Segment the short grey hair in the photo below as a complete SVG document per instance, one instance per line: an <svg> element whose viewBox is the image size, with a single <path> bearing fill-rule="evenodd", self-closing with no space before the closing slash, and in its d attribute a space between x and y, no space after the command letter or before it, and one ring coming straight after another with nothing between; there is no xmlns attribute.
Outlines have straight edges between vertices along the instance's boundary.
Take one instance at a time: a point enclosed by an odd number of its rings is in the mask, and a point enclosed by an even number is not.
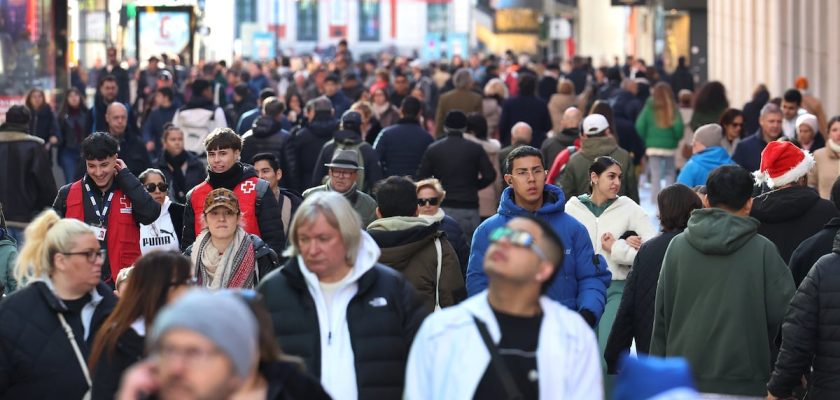
<svg viewBox="0 0 840 400"><path fill-rule="evenodd" d="M469 89L473 82L472 76L470 72L467 68L459 68L455 73L452 79L455 88L462 89Z"/></svg>
<svg viewBox="0 0 840 400"><path fill-rule="evenodd" d="M297 210L291 222L288 237L289 245L282 255L289 257L294 257L301 254L297 242L297 232L302 225L313 223L319 215L323 215L329 224L340 232L343 241L346 249L346 259L350 266L354 264L358 253L361 241L361 218L347 199L340 193L324 191L313 193L306 197Z"/></svg>
<svg viewBox="0 0 840 400"><path fill-rule="evenodd" d="M760 116L762 117L769 114L782 114L781 110L776 104L772 103L767 103L761 108L760 112Z"/></svg>

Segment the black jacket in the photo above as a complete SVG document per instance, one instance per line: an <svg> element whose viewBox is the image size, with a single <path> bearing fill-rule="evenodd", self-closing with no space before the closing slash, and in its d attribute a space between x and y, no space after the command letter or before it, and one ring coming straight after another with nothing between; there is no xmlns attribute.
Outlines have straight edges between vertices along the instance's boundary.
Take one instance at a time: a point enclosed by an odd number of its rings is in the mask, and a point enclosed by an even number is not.
<svg viewBox="0 0 840 400"><path fill-rule="evenodd" d="M440 228L446 235L446 237L455 250L461 265L462 274L466 277L466 271L469 259L469 251L470 241L472 238L467 238L457 221L452 217L444 215L443 220L442 218Z"/></svg>
<svg viewBox="0 0 840 400"><path fill-rule="evenodd" d="M70 149L78 152L82 140L90 134L92 122L91 121L91 115L87 109L81 108L74 111L68 111L66 115L58 117L60 136L59 147L66 149ZM78 136L76 130L78 128Z"/></svg>
<svg viewBox="0 0 840 400"><path fill-rule="evenodd" d="M100 356L91 373L91 377L93 382L92 389L92 399L96 399L109 400L114 398L119 387L122 375L131 365L141 360L144 354L144 347L145 343L144 338L137 333L133 329L129 328L118 338L112 355L107 350Z"/></svg>
<svg viewBox="0 0 840 400"><path fill-rule="evenodd" d="M0 302L0 377L0 399L81 399L88 387L73 348L56 314L67 312L67 308L53 293L44 282L38 281L16 291ZM108 286L100 282L96 287L96 291L102 298L96 306L91 319L88 337L83 340L77 339L80 348L85 356L101 324L114 309L117 300Z"/></svg>
<svg viewBox="0 0 840 400"><path fill-rule="evenodd" d="M172 201L168 209L171 221L175 230L175 234L180 244L182 239L183 225L183 220L185 205Z"/></svg>
<svg viewBox="0 0 840 400"><path fill-rule="evenodd" d="M424 152L433 141L431 134L421 127L419 121L410 119L401 119L395 124L384 129L380 134L374 146L378 154L384 177L395 176L414 176L419 166Z"/></svg>
<svg viewBox="0 0 840 400"><path fill-rule="evenodd" d="M579 136L579 128L566 128L552 137L544 139L540 149L543 154L546 169L550 169L557 155L568 147L573 146L575 141ZM500 169L504 169L504 165L500 165Z"/></svg>
<svg viewBox="0 0 840 400"><path fill-rule="evenodd" d="M259 191L259 184L256 202L256 216L261 237L277 254L281 254L284 249L286 237L283 228L280 205L277 200L268 189L264 192ZM182 250L193 244L198 233L195 230L195 218L194 211L191 204L191 198L193 191L192 188L187 195L183 221L183 233L181 243ZM251 165L243 164L243 172L236 184L246 179L257 176L255 169ZM211 183L209 175L207 181ZM233 190L233 187L227 187L228 189Z"/></svg>
<svg viewBox="0 0 840 400"><path fill-rule="evenodd" d="M832 202L821 198L814 188L803 186L794 186L787 188L768 192L754 198L752 209L750 215L761 222L757 232L766 237L775 244L784 261L788 263L795 248L803 241L813 235L834 217L840 216L838 210Z"/></svg>
<svg viewBox="0 0 840 400"><path fill-rule="evenodd" d="M319 381L310 375L303 371L301 366L291 362L279 360L271 363L261 363L259 367L259 373L265 378L268 383L268 387L267 400L330 400L331 398L322 387Z"/></svg>
<svg viewBox="0 0 840 400"><path fill-rule="evenodd" d="M270 117L262 116L255 123L252 129L251 129L242 136L243 142L240 156L243 161L250 164L253 164L252 160L255 155L266 152L274 154L278 159L283 160L282 152L284 144L289 135L286 131L282 129L279 122ZM284 172L287 169L283 168Z"/></svg>
<svg viewBox="0 0 840 400"><path fill-rule="evenodd" d="M185 162L186 170L183 174L185 183L181 184L174 178L173 168L167 163L165 154L153 163L154 167L162 171L169 186L169 196L175 202L183 204L186 202L186 195L191 189L205 180L207 176L207 170L204 164L193 154L185 151L187 159Z"/></svg>
<svg viewBox="0 0 840 400"><path fill-rule="evenodd" d="M328 173L328 167L324 166L331 161L337 146L344 146L344 148L354 148L360 153L364 163L364 177L359 189L366 193L371 193L375 183L383 178L379 155L369 143L362 141L361 136L354 131L340 130L334 133L332 140L324 144L315 163L312 176L311 187L318 186L323 184L322 180Z"/></svg>
<svg viewBox="0 0 840 400"><path fill-rule="evenodd" d="M113 185L121 189L131 202L132 206L132 213L137 223L147 225L156 221L160 214L160 205L149 194L137 178L126 169L121 169L115 177ZM73 182L61 187L52 206L60 216L64 217L66 213L68 194ZM82 202L84 209L84 222L91 225L98 225L99 221L91 203L85 191L84 185L82 185ZM102 265L103 280L116 277L110 277L109 259L105 257ZM119 199L113 198L111 212L117 212ZM102 207L103 201L100 197L97 201L98 206ZM99 190L91 183L91 188L95 193Z"/></svg>
<svg viewBox="0 0 840 400"><path fill-rule="evenodd" d="M151 166L151 161L144 143L134 129L129 126L124 134L119 137L113 136L119 143L119 150L118 157L123 160L128 168L136 177Z"/></svg>
<svg viewBox="0 0 840 400"><path fill-rule="evenodd" d="M820 230L812 236L800 243L791 255L789 264L794 280L796 286L799 286L816 262L823 256L832 252L834 239L840 227L840 217L834 217Z"/></svg>
<svg viewBox="0 0 840 400"><path fill-rule="evenodd" d="M333 133L338 127L337 121L329 117L316 116L316 119L298 129L292 131L284 149L284 154L287 164L291 167L289 171L284 171L284 177L289 177L286 183L288 188L300 194L312 184L312 174L315 169L315 164L324 144L333 138Z"/></svg>
<svg viewBox="0 0 840 400"><path fill-rule="evenodd" d="M503 104L499 124L499 139L502 146L507 146L511 144L511 129L518 122L526 122L532 129L532 139L530 145L537 148L542 144L546 137L547 132L551 129L551 121L546 102L538 97L521 95L506 100Z"/></svg>
<svg viewBox="0 0 840 400"><path fill-rule="evenodd" d="M410 283L400 274L389 267L378 264L357 279L358 291L348 306L346 318L353 350L359 399L400 399L402 395L407 357L414 337L427 313L420 298ZM320 379L321 373L321 338L316 307L296 259L292 257L283 268L267 276L258 287L270 312L279 345L288 354L303 358L309 372ZM389 307L372 308L373 299L384 299Z"/></svg>
<svg viewBox="0 0 840 400"><path fill-rule="evenodd" d="M418 180L433 177L439 178L447 194L443 202L444 207L478 209L478 191L492 184L496 177L496 173L487 155L482 146L466 139L459 133L449 133L446 137L431 144L424 154L417 175Z"/></svg>
<svg viewBox="0 0 840 400"><path fill-rule="evenodd" d="M3 206L3 211L6 221L27 223L45 208L50 206L57 193L56 183L52 176L51 163L48 152L44 149L44 141L28 134L26 125L4 124L0 127L0 202Z"/></svg>
<svg viewBox="0 0 840 400"><path fill-rule="evenodd" d="M233 102L225 106L224 110L228 126L232 129L236 129L236 125L243 114L248 111L256 108L256 104L248 100L244 100L239 102Z"/></svg>
<svg viewBox="0 0 840 400"><path fill-rule="evenodd" d="M671 76L671 84L674 95L677 96L680 90L684 89L694 91L694 78L690 71L688 67L683 65L679 65L675 70Z"/></svg>
<svg viewBox="0 0 840 400"><path fill-rule="evenodd" d="M653 329L655 297L659 276L666 250L671 241L680 231L665 232L643 244L636 256L624 290L618 310L609 335L604 355L608 373L613 374L617 373L619 356L623 353L629 351L633 338L636 343L636 348L639 353L648 353Z"/></svg>
<svg viewBox="0 0 840 400"><path fill-rule="evenodd" d="M840 320L840 310L837 306L840 289L840 242L835 241L832 252L819 259L802 282L790 304L782 326L782 342L780 352L767 387L771 394L783 398L791 395L792 389L800 385L800 377L812 367L813 371L808 380L808 399L840 399Z"/></svg>
<svg viewBox="0 0 840 400"><path fill-rule="evenodd" d="M29 133L42 139L47 142L51 136L59 137L60 135L58 123L54 113L48 104L44 104L37 110L30 110L31 115L29 125Z"/></svg>

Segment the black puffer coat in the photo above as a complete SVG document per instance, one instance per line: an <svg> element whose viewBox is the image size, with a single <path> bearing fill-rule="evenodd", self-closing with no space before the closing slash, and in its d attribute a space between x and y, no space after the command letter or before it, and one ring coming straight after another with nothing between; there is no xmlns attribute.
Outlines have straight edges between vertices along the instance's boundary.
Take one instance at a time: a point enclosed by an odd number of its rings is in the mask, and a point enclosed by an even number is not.
<svg viewBox="0 0 840 400"><path fill-rule="evenodd" d="M402 275L387 266L376 264L357 279L358 291L348 305L346 317L353 353L359 399L400 399L402 395L407 357L414 337L427 313L421 299L412 286ZM258 291L262 294L271 315L278 343L285 353L303 358L309 373L321 378L321 337L316 306L296 258L291 258L283 268L268 275L258 287ZM383 298L388 307L374 308Z"/></svg>
<svg viewBox="0 0 840 400"><path fill-rule="evenodd" d="M839 216L838 210L832 202L821 198L814 188L803 186L794 186L787 188L771 191L754 198L750 215L761 222L757 232L766 237L776 245L784 261L788 263L794 250L803 241L813 235L834 217Z"/></svg>
<svg viewBox="0 0 840 400"><path fill-rule="evenodd" d="M796 286L799 286L815 263L823 256L832 252L834 238L840 228L840 217L834 217L821 230L801 243L792 254L789 264L794 280Z"/></svg>
<svg viewBox="0 0 840 400"><path fill-rule="evenodd" d="M299 129L293 129L284 148L284 155L285 161L290 167L289 171L284 170L284 177L288 188L300 193L311 187L313 170L315 170L316 162L324 144L333 139L333 134L338 128L338 123L329 115L317 115L315 119Z"/></svg>
<svg viewBox="0 0 840 400"><path fill-rule="evenodd" d="M57 312L67 312L67 308L53 293L44 282L38 281L18 290L0 302L0 377L0 399L79 399L89 389L72 346L58 319ZM114 309L117 300L108 286L101 283L95 288L101 298L96 305L90 322L88 335L81 349L84 354L91 345L96 333L103 322Z"/></svg>
<svg viewBox="0 0 840 400"><path fill-rule="evenodd" d="M112 355L107 350L99 357L91 376L93 381L92 392L92 399L95 400L101 399L105 400L114 398L119 387L122 375L133 364L141 360L144 354L144 337L139 335L134 329L128 328L118 339Z"/></svg>
<svg viewBox="0 0 840 400"><path fill-rule="evenodd" d="M790 396L793 388L800 385L800 377L813 367L813 371L808 382L808 399L840 399L840 318L840 309L837 305L840 300L840 240L835 239L833 252L820 258L803 281L792 300L782 327L782 343L780 352L768 386L769 392L777 397L784 398Z"/></svg>
<svg viewBox="0 0 840 400"><path fill-rule="evenodd" d="M244 163L253 164L252 160L255 155L266 152L273 154L280 160L285 160L282 153L284 144L289 135L286 131L282 129L280 122L268 116L263 116L258 118L253 127L242 136L243 143L240 156ZM289 168L285 166L284 171Z"/></svg>

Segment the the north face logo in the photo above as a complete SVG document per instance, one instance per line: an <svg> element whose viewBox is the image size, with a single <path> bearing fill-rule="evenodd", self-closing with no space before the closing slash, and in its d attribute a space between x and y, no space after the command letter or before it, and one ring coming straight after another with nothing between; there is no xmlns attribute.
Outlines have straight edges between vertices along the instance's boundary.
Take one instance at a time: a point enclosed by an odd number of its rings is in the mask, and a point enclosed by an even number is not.
<svg viewBox="0 0 840 400"><path fill-rule="evenodd" d="M256 186L253 181L245 181L247 182L243 182L240 186L240 191L245 194L248 194L254 191Z"/></svg>

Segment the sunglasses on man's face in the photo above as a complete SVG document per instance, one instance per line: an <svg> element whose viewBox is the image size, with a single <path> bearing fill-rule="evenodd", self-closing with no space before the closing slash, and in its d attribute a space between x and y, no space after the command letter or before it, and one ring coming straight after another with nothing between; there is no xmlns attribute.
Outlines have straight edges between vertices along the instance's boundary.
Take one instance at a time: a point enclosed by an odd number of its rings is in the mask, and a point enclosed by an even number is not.
<svg viewBox="0 0 840 400"><path fill-rule="evenodd" d="M150 193L154 192L156 188L160 190L162 192L166 192L168 189L168 184L166 183L161 182L156 184L152 183L148 184L145 185L146 190Z"/></svg>
<svg viewBox="0 0 840 400"><path fill-rule="evenodd" d="M437 206L439 202L439 198L418 198L418 202L417 200L419 206L423 206L428 205Z"/></svg>
<svg viewBox="0 0 840 400"><path fill-rule="evenodd" d="M519 230L515 230L505 226L501 226L491 231L489 238L490 243L495 243L505 239L513 246L530 249L536 253L541 260L548 260L545 254L542 250L535 242L535 238L530 233Z"/></svg>

